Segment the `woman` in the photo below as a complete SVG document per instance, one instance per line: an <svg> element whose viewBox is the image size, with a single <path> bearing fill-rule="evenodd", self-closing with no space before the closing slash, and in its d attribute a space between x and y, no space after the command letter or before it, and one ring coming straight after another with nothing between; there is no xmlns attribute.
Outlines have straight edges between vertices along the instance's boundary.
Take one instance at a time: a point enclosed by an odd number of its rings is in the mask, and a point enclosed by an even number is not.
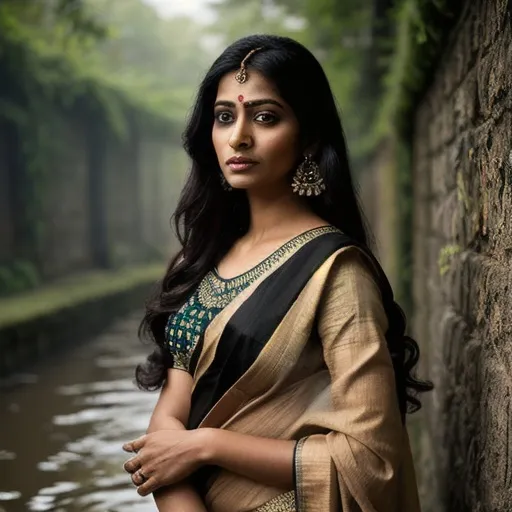
<svg viewBox="0 0 512 512"><path fill-rule="evenodd" d="M413 393L431 388L408 374L418 358L417 343L403 336L405 323L384 275L371 252L351 179L342 127L328 82L317 60L301 45L287 38L255 35L230 45L211 67L202 84L184 139L193 166L174 218L183 248L170 264L156 299L149 304L141 328L153 337L157 349L137 371L137 382L142 389L162 389L146 435L123 446L135 455L124 465L142 496L153 492L159 511L250 511L315 512L344 511L413 512L420 510L404 418L406 408L421 406Z"/></svg>

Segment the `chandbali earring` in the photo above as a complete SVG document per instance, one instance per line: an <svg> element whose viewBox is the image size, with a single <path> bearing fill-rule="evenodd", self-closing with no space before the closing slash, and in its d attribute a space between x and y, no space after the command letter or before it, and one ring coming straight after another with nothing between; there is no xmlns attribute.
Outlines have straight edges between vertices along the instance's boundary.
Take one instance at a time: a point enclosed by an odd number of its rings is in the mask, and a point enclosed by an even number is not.
<svg viewBox="0 0 512 512"><path fill-rule="evenodd" d="M222 187L224 191L229 192L233 190L233 189L226 179L222 172L220 174L220 182Z"/></svg>
<svg viewBox="0 0 512 512"><path fill-rule="evenodd" d="M301 196L305 195L308 196L318 196L323 193L326 189L325 183L320 173L320 169L316 162L312 159L311 155L306 155L303 162L298 167L293 179L292 186L293 192Z"/></svg>

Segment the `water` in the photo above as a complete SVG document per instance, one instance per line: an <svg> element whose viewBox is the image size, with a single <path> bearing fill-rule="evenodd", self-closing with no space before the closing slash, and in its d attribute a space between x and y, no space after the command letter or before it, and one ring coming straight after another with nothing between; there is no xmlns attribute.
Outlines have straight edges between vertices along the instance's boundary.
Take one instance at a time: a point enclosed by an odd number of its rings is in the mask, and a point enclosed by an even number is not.
<svg viewBox="0 0 512 512"><path fill-rule="evenodd" d="M156 510L152 498L140 498L121 464L130 456L122 451L121 444L144 433L158 395L139 391L133 385L133 369L147 350L135 337L140 314L124 319L96 338L47 361L33 373L15 376L16 385L0 388L0 512L50 511L61 512L147 512Z"/></svg>

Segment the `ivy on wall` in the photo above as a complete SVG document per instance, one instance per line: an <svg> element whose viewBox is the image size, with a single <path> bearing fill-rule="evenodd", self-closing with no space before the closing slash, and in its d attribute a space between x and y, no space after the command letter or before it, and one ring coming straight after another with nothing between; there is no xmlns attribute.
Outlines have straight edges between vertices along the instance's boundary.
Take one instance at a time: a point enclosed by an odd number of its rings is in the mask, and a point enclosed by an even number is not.
<svg viewBox="0 0 512 512"><path fill-rule="evenodd" d="M15 176L18 256L0 263L0 295L15 293L37 286L41 280L38 270L40 264L38 252L44 229L41 213L47 175L52 170L49 164L59 152L59 142L55 137L57 124L62 117L79 116L91 126L100 126L107 136L121 141L125 140L134 123L171 141L179 138L181 123L170 109L160 109L145 97L128 90L102 69L96 49L97 41L107 36L107 29L88 18L81 2L74 0L60 0L52 2L32 2L21 0L4 0L0 7L0 123L9 145L11 172ZM51 26L45 27L49 18L53 18Z"/></svg>
<svg viewBox="0 0 512 512"><path fill-rule="evenodd" d="M384 80L383 94L380 103L380 107L375 113L374 131L372 135L375 145L388 137L394 138L396 151L395 160L397 169L395 186L399 197L397 217L399 224L397 228L398 259L397 266L400 270L398 274L397 295L407 311L412 311L412 238L413 234L412 137L414 132L415 112L419 99L430 83L436 65L447 42L447 38L461 11L463 2L459 0L454 1L442 0L403 0L397 2L390 18L394 26L394 40L392 53Z"/></svg>

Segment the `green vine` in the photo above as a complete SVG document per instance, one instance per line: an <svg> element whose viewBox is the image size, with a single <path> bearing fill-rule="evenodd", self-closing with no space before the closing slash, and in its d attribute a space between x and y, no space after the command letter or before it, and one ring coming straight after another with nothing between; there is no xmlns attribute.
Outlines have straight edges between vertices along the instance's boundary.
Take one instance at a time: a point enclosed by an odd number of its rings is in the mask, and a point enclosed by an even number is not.
<svg viewBox="0 0 512 512"><path fill-rule="evenodd" d="M112 133L118 138L126 135L130 117L134 115L143 120L146 125L153 124L157 130L175 131L177 126L181 121L181 111L174 111L171 104L164 109L162 104L151 100L152 96L143 90L139 93L134 92L134 87L125 85L124 81L111 76L103 68L93 43L93 35L70 35L69 23L62 22L54 27L50 37L38 27L23 21L16 3L8 1L0 6L0 65L6 68L7 75L21 90L38 92L49 103L68 111L82 101L103 119ZM0 116L14 120L20 116L19 105L5 100L0 105Z"/></svg>
<svg viewBox="0 0 512 512"><path fill-rule="evenodd" d="M377 139L384 137L391 131L396 132L402 137L409 138L414 121L414 111L419 97L429 82L429 78L436 64L447 35L462 7L462 1L449 2L445 0L430 1L424 0L403 0L396 5L390 21L396 27L392 53L384 82L384 92L379 109L376 113L376 131L373 136Z"/></svg>
<svg viewBox="0 0 512 512"><path fill-rule="evenodd" d="M404 301L406 308L412 308L412 242L413 228L412 224L413 206L412 169L412 135L414 131L415 113L418 101L427 86L449 32L462 8L462 1L450 2L443 0L430 1L424 0L403 0L396 5L390 21L395 25L393 49L384 81L384 89L379 108L375 113L374 129L370 134L366 146L370 148L378 147L380 143L390 137L398 142L394 145L397 149L395 160L397 168L395 186L398 192L399 201L398 214L399 221L397 239L399 249L398 258L399 277L398 294ZM444 258L440 268L445 271L446 264Z"/></svg>
<svg viewBox="0 0 512 512"><path fill-rule="evenodd" d="M97 55L96 40L106 36L106 31L87 17L85 13L77 9L76 0L60 0L54 4L56 12L50 12L55 18L50 30L45 28L41 16L42 3L35 4L21 0L5 0L0 6L0 121L4 130L18 146L12 150L16 153L15 172L20 183L22 207L18 213L22 239L19 253L31 255L20 260L0 262L0 294L16 293L32 287L39 282L40 248L44 233L44 224L42 220L43 201L47 194L45 188L53 162L65 148L56 136L61 119L78 116L87 123L100 127L111 139L124 140L135 122L147 131L153 131L168 139L177 138L179 122L172 110L160 108L104 73Z"/></svg>

